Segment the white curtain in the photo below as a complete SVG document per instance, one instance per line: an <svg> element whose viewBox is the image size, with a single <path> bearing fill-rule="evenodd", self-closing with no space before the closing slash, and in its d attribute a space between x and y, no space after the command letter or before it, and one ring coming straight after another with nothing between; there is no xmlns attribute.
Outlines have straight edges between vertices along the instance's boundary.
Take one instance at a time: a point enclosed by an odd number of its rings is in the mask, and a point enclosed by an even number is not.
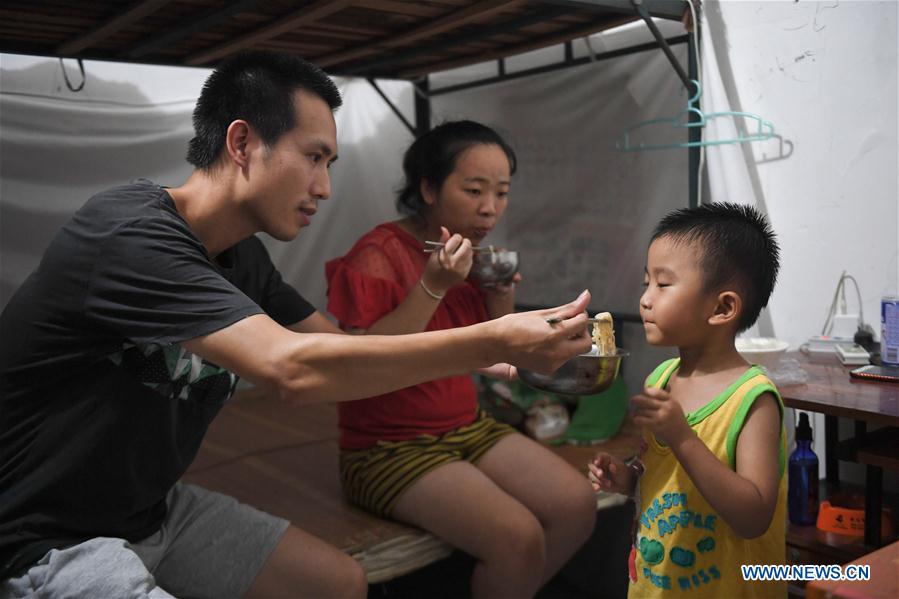
<svg viewBox="0 0 899 599"><path fill-rule="evenodd" d="M513 178L509 208L494 241L521 252L523 281L518 290L519 302L544 306L570 300L588 286L593 294L592 309L637 313L642 284L647 240L653 227L667 210L688 205L687 151L621 152L614 145L626 127L640 121L679 112L685 104L684 88L661 51L654 50L488 86L434 97L435 121L463 117L479 119L506 134L519 156L519 171ZM687 45L674 46L683 61ZM668 136L667 129L655 133Z"/></svg>
<svg viewBox="0 0 899 599"><path fill-rule="evenodd" d="M142 176L169 187L181 184L192 172L184 157L192 133L191 115L199 89L209 71L184 69L161 72L158 67L131 66L124 74L104 63L86 63L87 82L83 91L75 94L64 87L58 60L31 61L24 69L8 65L20 63L6 54L0 73L0 310L36 265L54 233L95 192ZM325 310L324 261L345 252L356 238L376 224L395 217L391 193L397 183L402 149L412 140L410 134L365 80L337 80L346 104L336 113L340 159L332 169L332 199L321 203L319 213L295 241L286 245L261 236L285 277L320 309ZM411 84L385 81L381 86L409 115L411 111Z"/></svg>
<svg viewBox="0 0 899 599"><path fill-rule="evenodd" d="M99 190L139 177L146 177L166 185L177 185L189 175L191 169L184 159L186 143L192 134L190 115L196 98L191 95L180 101L152 101L133 84L100 77L87 65L88 80L82 94L71 93L63 86L59 62L50 59L34 62L24 68L12 68L13 57L4 56L0 75L0 307L5 306L14 291L35 267L53 235L88 198Z"/></svg>
<svg viewBox="0 0 899 599"><path fill-rule="evenodd" d="M519 154L520 168L513 182L512 204L494 241L522 251L524 280L519 297L523 303L550 304L565 301L587 286L594 290L594 308L633 312L640 292L646 237L658 218L670 208L687 205L686 151L622 153L615 149L615 140L629 123L678 111L685 99L683 88L660 51L646 52L433 98L434 123L447 118L475 118L495 126L505 133ZM0 106L0 306L4 303L36 264L54 232L92 193L141 176L172 187L183 182L191 172L183 156L192 133L190 114L205 71L190 71L187 85L166 76L151 86L169 89L165 102L155 101L144 88L117 77L103 78L102 63L86 63L88 78L84 92L73 94L62 87L59 61L48 60L24 69L3 69ZM319 213L294 242L284 244L262 237L283 274L322 311L326 307L323 263L347 250L356 238L378 223L396 218L393 195L401 180L401 156L413 137L365 80L337 80L346 101L337 114L340 159L333 168L332 199L321 204ZM379 83L410 121L413 117L411 84L391 81ZM131 66L131 78L141 81L149 67ZM180 95L171 89L178 83L186 90ZM684 59L685 44L675 48Z"/></svg>
<svg viewBox="0 0 899 599"><path fill-rule="evenodd" d="M516 293L519 303L543 306L569 301L586 287L592 291L591 311L611 311L637 314L642 287L648 237L660 218L671 209L688 206L688 151L680 149L639 152L620 152L615 145L625 128L641 121L674 115L686 108L686 91L661 51L653 50L540 75L433 97L434 122L464 117L478 119L505 133L519 156L519 171L513 178L509 207L491 242L520 250L523 280ZM626 325L618 344L631 352L624 370L625 381L632 392L642 387L644 375L662 360L672 355L672 350L648 347L640 325ZM667 125L646 132L655 139L670 140L673 135L687 135ZM686 43L672 48L685 65Z"/></svg>

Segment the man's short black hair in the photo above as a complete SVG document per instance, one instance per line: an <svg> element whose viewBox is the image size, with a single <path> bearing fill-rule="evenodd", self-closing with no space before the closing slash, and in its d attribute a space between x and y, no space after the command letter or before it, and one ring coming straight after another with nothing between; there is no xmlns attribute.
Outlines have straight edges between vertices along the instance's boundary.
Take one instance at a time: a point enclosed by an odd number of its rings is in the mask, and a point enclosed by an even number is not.
<svg viewBox="0 0 899 599"><path fill-rule="evenodd" d="M246 120L260 136L267 146L272 147L282 135L296 126L293 92L301 89L320 97L335 111L342 103L339 91L331 79L319 68L296 56L266 51L250 51L238 54L220 64L206 80L193 114L195 136L190 140L187 159L195 168L208 170L216 161L225 145L227 127L236 119Z"/></svg>
<svg viewBox="0 0 899 599"><path fill-rule="evenodd" d="M757 210L749 206L730 203L715 203L673 211L664 217L654 231L651 242L664 236L678 242L695 243L701 254L700 265L706 290L715 291L727 284L736 284L743 300L743 309L738 325L738 332L744 331L755 323L762 308L767 305L778 275L780 250L775 235L766 218Z"/></svg>

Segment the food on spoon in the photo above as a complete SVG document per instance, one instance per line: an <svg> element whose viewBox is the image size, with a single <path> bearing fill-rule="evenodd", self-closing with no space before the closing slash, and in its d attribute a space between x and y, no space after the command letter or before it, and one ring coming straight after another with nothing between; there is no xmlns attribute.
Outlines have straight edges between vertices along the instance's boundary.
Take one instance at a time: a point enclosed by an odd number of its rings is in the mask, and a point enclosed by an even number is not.
<svg viewBox="0 0 899 599"><path fill-rule="evenodd" d="M601 356L613 356L617 354L612 317L609 312L604 312L596 315L592 331L593 342L597 348L597 354Z"/></svg>

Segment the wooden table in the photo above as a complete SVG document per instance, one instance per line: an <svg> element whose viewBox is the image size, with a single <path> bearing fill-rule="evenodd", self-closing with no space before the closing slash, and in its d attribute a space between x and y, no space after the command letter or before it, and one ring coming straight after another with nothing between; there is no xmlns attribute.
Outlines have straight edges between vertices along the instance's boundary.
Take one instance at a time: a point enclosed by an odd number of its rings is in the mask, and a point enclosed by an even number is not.
<svg viewBox="0 0 899 599"><path fill-rule="evenodd" d="M822 413L825 417L825 469L827 481L831 487L838 488L840 484L838 465L839 460L860 462L866 465L865 506L867 514L880 514L882 507L882 471L884 467L899 468L899 454L895 439L897 432L893 427L899 427L899 384L871 382L851 378L848 371L855 367L842 366L835 354L807 354L800 352L788 352L786 357L797 359L809 376L806 384L777 385L786 406L802 410ZM865 517L865 544L871 547L881 546L880 517ZM839 416L855 420L854 436L843 441L839 440L838 423ZM868 434L868 423L888 427Z"/></svg>
<svg viewBox="0 0 899 599"><path fill-rule="evenodd" d="M786 357L796 359L809 376L809 380L802 384L777 385L787 406L798 409L818 412L829 416L849 418L874 424L899 425L899 384L863 381L849 377L849 371L857 366L843 366L834 354L808 354L798 351L786 352Z"/></svg>
<svg viewBox="0 0 899 599"><path fill-rule="evenodd" d="M864 556L852 562L853 565L866 565L870 567L870 579L866 581L811 581L806 587L806 599L828 599L832 598L853 599L893 599L899 596L899 541Z"/></svg>

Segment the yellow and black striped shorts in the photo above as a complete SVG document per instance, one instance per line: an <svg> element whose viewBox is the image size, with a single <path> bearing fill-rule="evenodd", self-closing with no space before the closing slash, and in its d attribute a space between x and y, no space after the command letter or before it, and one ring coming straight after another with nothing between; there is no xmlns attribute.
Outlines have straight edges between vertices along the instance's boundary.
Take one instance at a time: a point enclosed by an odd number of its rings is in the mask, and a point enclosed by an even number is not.
<svg viewBox="0 0 899 599"><path fill-rule="evenodd" d="M382 517L389 517L398 499L407 488L427 472L447 463L464 460L474 463L503 436L517 431L513 427L498 422L481 410L473 423L450 431L439 436L425 434L407 441L380 441L373 447L362 450L342 450L340 456L340 474L344 494L353 503Z"/></svg>

